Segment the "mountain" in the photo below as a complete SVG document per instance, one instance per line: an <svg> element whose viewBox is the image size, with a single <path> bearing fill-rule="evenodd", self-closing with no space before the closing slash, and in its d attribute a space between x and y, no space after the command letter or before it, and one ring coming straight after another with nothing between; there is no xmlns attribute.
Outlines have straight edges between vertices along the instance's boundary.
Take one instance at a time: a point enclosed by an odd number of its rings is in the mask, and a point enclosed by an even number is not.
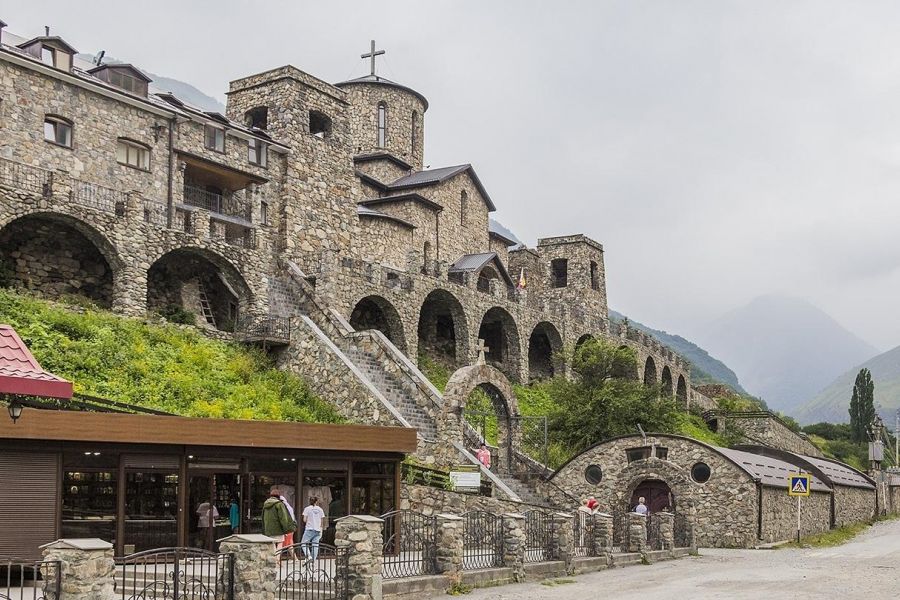
<svg viewBox="0 0 900 600"><path fill-rule="evenodd" d="M793 414L802 403L816 394L832 381L836 375L878 354L878 350L846 329L825 312L802 299L772 295L760 297L714 321L698 335L703 345L739 373L743 384L751 394L761 397L771 409Z"/></svg>
<svg viewBox="0 0 900 600"><path fill-rule="evenodd" d="M721 383L726 385L741 394L748 395L746 391L742 388L735 372L719 360L711 356L707 351L690 341L680 336L646 326L629 318L629 324L633 327L647 333L692 363L691 379L693 384ZM622 322L626 317L620 313L610 309L610 319L615 322Z"/></svg>
<svg viewBox="0 0 900 600"><path fill-rule="evenodd" d="M896 409L900 408L900 347L896 347L848 370L813 398L795 410L795 417L804 424L824 421L833 422L849 422L848 410L854 382L860 369L866 368L870 370L875 386L875 405L880 415L893 427L894 414Z"/></svg>

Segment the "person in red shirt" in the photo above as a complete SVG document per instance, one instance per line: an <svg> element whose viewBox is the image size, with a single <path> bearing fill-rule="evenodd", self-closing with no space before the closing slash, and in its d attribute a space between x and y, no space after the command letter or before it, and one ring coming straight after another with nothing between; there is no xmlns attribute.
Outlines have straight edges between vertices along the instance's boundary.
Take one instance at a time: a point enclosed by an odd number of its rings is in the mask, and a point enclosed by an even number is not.
<svg viewBox="0 0 900 600"><path fill-rule="evenodd" d="M485 468L490 469L491 465L491 456L490 452L487 447L486 444L482 443L480 449L477 451L476 456L477 459Z"/></svg>
<svg viewBox="0 0 900 600"><path fill-rule="evenodd" d="M592 512L596 510L599 506L599 502L592 496L591 495L588 499L587 504L588 509L592 511Z"/></svg>

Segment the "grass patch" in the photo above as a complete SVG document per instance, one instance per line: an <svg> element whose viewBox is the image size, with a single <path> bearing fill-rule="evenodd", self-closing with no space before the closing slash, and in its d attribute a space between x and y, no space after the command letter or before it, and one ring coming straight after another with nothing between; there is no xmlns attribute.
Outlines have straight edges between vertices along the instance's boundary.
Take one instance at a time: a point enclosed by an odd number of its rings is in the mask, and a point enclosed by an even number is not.
<svg viewBox="0 0 900 600"><path fill-rule="evenodd" d="M872 525L867 522L861 522L844 526L828 531L801 538L800 542L792 542L780 547L807 548L824 548L837 546L848 542L867 529Z"/></svg>
<svg viewBox="0 0 900 600"><path fill-rule="evenodd" d="M569 584L576 583L576 580L572 579L566 579L558 578L556 579L547 579L542 581L541 585L549 587L554 587Z"/></svg>

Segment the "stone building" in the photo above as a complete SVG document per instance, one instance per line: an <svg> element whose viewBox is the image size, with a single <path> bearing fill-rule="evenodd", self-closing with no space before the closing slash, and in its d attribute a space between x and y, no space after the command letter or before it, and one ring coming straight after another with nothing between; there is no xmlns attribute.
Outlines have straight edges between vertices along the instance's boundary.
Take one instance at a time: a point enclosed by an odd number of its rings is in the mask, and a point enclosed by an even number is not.
<svg viewBox="0 0 900 600"><path fill-rule="evenodd" d="M796 499L787 495L788 477L792 472L812 474L812 494L801 501L801 533L807 535L850 523L870 520L876 513L878 500L873 480L855 469L833 460L802 455L763 446L742 446L732 449L715 447L696 440L676 435L650 434L618 437L597 444L572 459L550 477L544 491L562 506L592 495L600 501L601 509L617 512L631 510L639 497L645 497L651 513L665 509L674 510L677 527L687 527L698 545L717 547L750 547L763 543L791 539L796 533Z"/></svg>

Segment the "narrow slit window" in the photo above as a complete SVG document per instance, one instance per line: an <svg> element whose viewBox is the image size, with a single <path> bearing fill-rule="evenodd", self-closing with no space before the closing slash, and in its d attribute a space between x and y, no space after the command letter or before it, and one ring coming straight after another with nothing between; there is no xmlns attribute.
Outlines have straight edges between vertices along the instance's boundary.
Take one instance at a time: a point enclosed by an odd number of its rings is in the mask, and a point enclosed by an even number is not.
<svg viewBox="0 0 900 600"><path fill-rule="evenodd" d="M386 117L387 108L386 103L382 102L378 104L377 115L377 146L381 148L385 147L386 141Z"/></svg>

